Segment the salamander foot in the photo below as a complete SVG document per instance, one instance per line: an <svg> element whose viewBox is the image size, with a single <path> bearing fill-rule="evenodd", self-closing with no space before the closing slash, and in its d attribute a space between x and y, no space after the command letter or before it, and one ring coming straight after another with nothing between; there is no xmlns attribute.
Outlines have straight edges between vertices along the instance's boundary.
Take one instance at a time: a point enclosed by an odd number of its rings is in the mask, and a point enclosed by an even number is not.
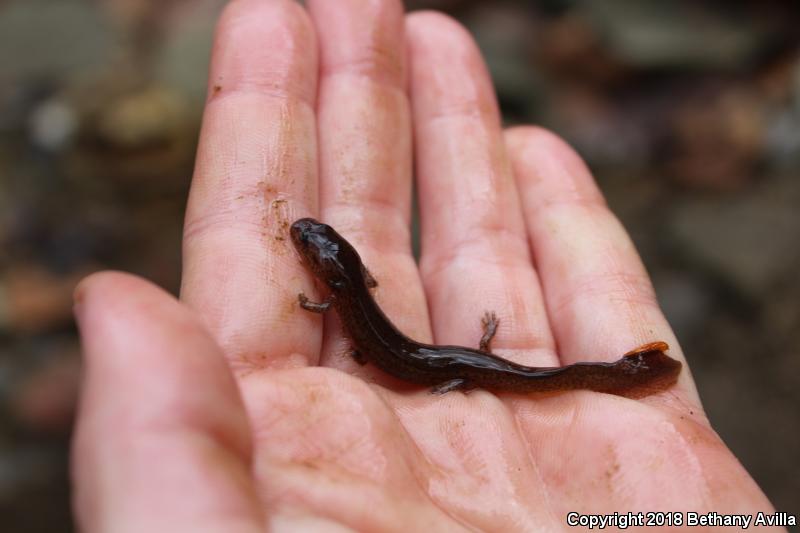
<svg viewBox="0 0 800 533"><path fill-rule="evenodd" d="M458 378L443 382L435 386L431 391L432 394L439 395L444 394L448 392L462 388L466 385L466 380Z"/></svg>
<svg viewBox="0 0 800 533"><path fill-rule="evenodd" d="M490 344L491 340L495 336L499 322L494 311L490 312L486 312L481 321L484 333L479 344L479 349L484 352L491 353Z"/></svg>

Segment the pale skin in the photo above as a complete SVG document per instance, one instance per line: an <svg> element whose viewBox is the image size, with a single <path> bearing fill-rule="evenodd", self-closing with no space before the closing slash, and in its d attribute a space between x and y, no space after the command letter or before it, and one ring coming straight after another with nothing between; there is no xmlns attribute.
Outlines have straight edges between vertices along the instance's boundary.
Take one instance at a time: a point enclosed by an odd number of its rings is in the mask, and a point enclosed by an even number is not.
<svg viewBox="0 0 800 533"><path fill-rule="evenodd" d="M335 227L356 246L379 284L374 296L398 328L419 341L477 346L483 312L494 311L501 322L491 348L500 355L529 365L553 366L581 361L612 360L641 344L662 339L671 345L670 355L687 363L656 302L651 284L635 250L579 157L554 134L531 126L503 131L489 76L470 35L454 21L433 12L406 15L397 0L309 0L306 8L287 0L233 0L218 23L199 153L186 216L183 281L180 302L144 280L120 273L99 273L84 280L76 291L76 311L84 345L86 372L73 452L76 515L83 532L430 531L563 531L568 512L710 511L746 514L773 510L762 491L710 427L686 365L674 387L639 400L583 391L552 394L514 395L477 390L436 396L353 361L334 312L323 318L299 308L297 293L322 298L288 241L287 223L311 215ZM417 265L410 247L412 160L420 201L422 256Z"/></svg>

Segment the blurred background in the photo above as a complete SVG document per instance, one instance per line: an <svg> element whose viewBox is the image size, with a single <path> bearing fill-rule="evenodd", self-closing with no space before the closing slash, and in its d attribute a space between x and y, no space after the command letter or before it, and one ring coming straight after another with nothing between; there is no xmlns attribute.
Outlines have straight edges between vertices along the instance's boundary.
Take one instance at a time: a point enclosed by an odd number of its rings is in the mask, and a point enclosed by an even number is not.
<svg viewBox="0 0 800 533"><path fill-rule="evenodd" d="M653 276L661 302L685 350L712 423L780 510L797 513L800 499L800 281L800 11L795 1L521 0L419 0L406 3L410 9L435 8L453 14L473 32L488 61L507 124L536 123L550 127L571 142L591 166L610 203L633 236ZM71 292L78 279L95 269L112 268L136 272L175 292L179 284L181 224L201 115L212 29L223 2L219 0L7 0L0 4L0 427L0 528L8 532L70 531L67 449L80 372L79 346L71 315Z"/></svg>

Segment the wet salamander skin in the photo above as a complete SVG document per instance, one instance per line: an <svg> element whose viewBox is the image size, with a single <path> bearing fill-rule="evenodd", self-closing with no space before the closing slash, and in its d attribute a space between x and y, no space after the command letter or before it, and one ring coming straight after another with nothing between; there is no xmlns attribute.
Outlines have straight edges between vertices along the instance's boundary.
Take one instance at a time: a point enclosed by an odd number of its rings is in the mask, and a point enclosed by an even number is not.
<svg viewBox="0 0 800 533"><path fill-rule="evenodd" d="M526 392L583 389L619 394L637 390L651 391L660 390L674 383L681 369L681 363L663 353L668 348L665 342L655 342L636 348L615 362L585 362L559 367L530 367L517 364L481 350L464 347L432 345L416 342L399 332L378 306L369 290L375 283L354 248L331 227L310 218L296 220L291 228L292 240L307 266L330 290L328 298L321 304L310 303L302 293L299 297L302 306L310 311L322 312L334 305L355 347L354 355L361 364L369 361L393 376L417 384L434 386L434 392L442 393L451 390L477 387L498 391Z"/></svg>

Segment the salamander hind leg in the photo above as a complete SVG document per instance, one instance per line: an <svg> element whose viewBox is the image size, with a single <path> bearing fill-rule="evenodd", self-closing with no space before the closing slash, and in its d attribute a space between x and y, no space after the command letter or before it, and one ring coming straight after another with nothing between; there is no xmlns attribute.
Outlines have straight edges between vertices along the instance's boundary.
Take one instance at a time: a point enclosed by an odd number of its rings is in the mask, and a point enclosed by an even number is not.
<svg viewBox="0 0 800 533"><path fill-rule="evenodd" d="M490 344L491 340L495 336L499 322L495 313L493 312L486 312L482 319L483 335L479 344L479 350L491 353Z"/></svg>
<svg viewBox="0 0 800 533"><path fill-rule="evenodd" d="M305 310L317 313L323 313L329 309L333 302L333 295L329 296L326 300L321 303L316 303L311 301L301 292L298 296L298 301L300 306Z"/></svg>
<svg viewBox="0 0 800 533"><path fill-rule="evenodd" d="M465 387L467 383L465 379L458 378L443 382L435 386L431 391L432 394L437 395L445 394L445 393Z"/></svg>

